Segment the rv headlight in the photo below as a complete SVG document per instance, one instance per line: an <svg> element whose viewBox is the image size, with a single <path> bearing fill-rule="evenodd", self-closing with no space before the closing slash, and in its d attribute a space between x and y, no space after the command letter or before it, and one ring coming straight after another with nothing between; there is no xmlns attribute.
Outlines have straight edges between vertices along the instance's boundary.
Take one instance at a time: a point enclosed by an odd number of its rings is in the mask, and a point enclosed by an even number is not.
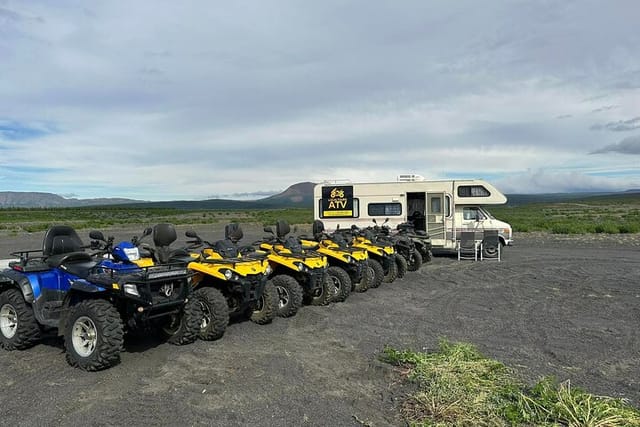
<svg viewBox="0 0 640 427"><path fill-rule="evenodd" d="M233 276L233 272L230 270L225 270L224 273L224 275L227 280L231 280L231 279Z"/></svg>
<svg viewBox="0 0 640 427"><path fill-rule="evenodd" d="M139 297L140 295L138 291L137 286L134 284L124 284L124 286L123 288L125 293Z"/></svg>

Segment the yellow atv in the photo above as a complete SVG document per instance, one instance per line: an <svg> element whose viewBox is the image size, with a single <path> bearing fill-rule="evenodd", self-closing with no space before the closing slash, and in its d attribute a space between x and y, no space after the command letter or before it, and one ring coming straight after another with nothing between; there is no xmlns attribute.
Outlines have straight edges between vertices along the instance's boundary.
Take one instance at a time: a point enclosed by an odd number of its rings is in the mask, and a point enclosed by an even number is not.
<svg viewBox="0 0 640 427"><path fill-rule="evenodd" d="M339 233L330 234L326 232L322 221L316 220L313 224L313 240L302 240L303 244L326 256L329 263L327 274L331 279L336 290L334 301L344 301L352 290L363 292L367 290L374 277L373 269L368 266L368 254L365 249L350 247L348 241Z"/></svg>
<svg viewBox="0 0 640 427"><path fill-rule="evenodd" d="M332 281L327 277L327 258L319 253L303 248L300 239L293 236L287 236L290 231L289 224L285 221L281 220L276 222L276 230L275 235L271 227L265 227L264 231L272 235L258 242L259 249L268 253L267 258L273 270L271 280L277 290L279 297L279 305L278 314L282 317L287 317L295 315L303 302L313 305L325 305L332 301L335 291Z"/></svg>
<svg viewBox="0 0 640 427"><path fill-rule="evenodd" d="M212 243L202 239L193 231L187 231L186 236L195 240L188 242L193 245L206 245L200 254L191 254L195 258L188 264L188 268L195 273L192 280L196 295L200 300L204 315L200 335L201 339L210 340L220 337L226 327L228 317L217 316L223 306L232 315L248 316L250 320L258 324L269 324L277 314L278 300L277 293L274 285L268 281L271 268L265 254L261 256L243 254L237 244L243 235L242 229L236 224L230 224L225 227L225 238Z"/></svg>
<svg viewBox="0 0 640 427"><path fill-rule="evenodd" d="M367 250L369 258L368 262L369 266L374 272L374 278L369 287L375 288L379 287L383 281L389 283L393 282L397 278L398 268L396 261L396 255L393 246L385 242L375 242L375 236L368 230L360 230L357 226L352 225L351 229L343 231L339 229L336 231L344 233L345 237L351 238L351 245L356 248Z"/></svg>

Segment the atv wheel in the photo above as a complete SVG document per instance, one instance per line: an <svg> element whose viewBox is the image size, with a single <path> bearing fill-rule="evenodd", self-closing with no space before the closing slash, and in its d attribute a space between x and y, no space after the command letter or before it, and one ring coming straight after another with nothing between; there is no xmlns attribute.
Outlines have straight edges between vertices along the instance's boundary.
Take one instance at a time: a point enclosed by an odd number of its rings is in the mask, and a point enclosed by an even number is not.
<svg viewBox="0 0 640 427"><path fill-rule="evenodd" d="M375 278L375 272L367 260L366 262L365 260L362 276L359 283L354 284L353 290L357 292L366 292L373 282Z"/></svg>
<svg viewBox="0 0 640 427"><path fill-rule="evenodd" d="M322 306L327 305L332 302L334 298L336 293L336 289L333 280L326 274L325 274L322 282L322 286L313 290L312 292L306 292L304 296L303 301L307 304L318 306Z"/></svg>
<svg viewBox="0 0 640 427"><path fill-rule="evenodd" d="M276 316L279 302L278 293L273 283L267 281L261 296L251 311L250 320L255 323L262 325L271 323Z"/></svg>
<svg viewBox="0 0 640 427"><path fill-rule="evenodd" d="M220 291L214 288L208 287L203 287L196 290L193 295L198 302L202 313L202 318L200 323L198 336L201 340L210 341L218 339L222 337L225 331L229 321L229 309L226 299Z"/></svg>
<svg viewBox="0 0 640 427"><path fill-rule="evenodd" d="M395 281L398 275L398 267L395 261L395 259L391 259L389 263L388 262L389 265L385 275L384 276L384 282L387 283L391 283Z"/></svg>
<svg viewBox="0 0 640 427"><path fill-rule="evenodd" d="M278 309L277 314L281 317L290 317L296 314L299 309L302 305L303 295L303 290L299 283L291 276L285 274L275 276L271 280L278 294Z"/></svg>
<svg viewBox="0 0 640 427"><path fill-rule="evenodd" d="M89 371L95 371L107 368L119 363L124 339L123 324L120 315L115 307L108 301L100 299L83 300L71 307L68 318L66 319L64 335L67 362L72 366Z"/></svg>
<svg viewBox="0 0 640 427"><path fill-rule="evenodd" d="M410 258L408 260L408 271L416 271L422 266L423 260L421 253L417 250L414 250Z"/></svg>
<svg viewBox="0 0 640 427"><path fill-rule="evenodd" d="M160 328L162 334L170 344L179 345L183 345L192 343L197 339L200 334L203 320L203 314L199 299L194 297L188 300L184 305L180 313L169 316L168 318Z"/></svg>
<svg viewBox="0 0 640 427"><path fill-rule="evenodd" d="M380 262L375 259L370 258L367 262L369 263L369 267L373 270L373 279L370 284L369 288L376 288L381 285L384 278L384 270Z"/></svg>
<svg viewBox="0 0 640 427"><path fill-rule="evenodd" d="M408 266L407 260L404 256L400 254L396 254L396 258L395 260L397 268L397 278L403 278L407 272Z"/></svg>
<svg viewBox="0 0 640 427"><path fill-rule="evenodd" d="M346 300L350 294L352 285L351 280L348 273L342 268L338 266L330 266L327 271L327 275L332 282L332 285L334 289L333 300L335 302L342 302Z"/></svg>
<svg viewBox="0 0 640 427"><path fill-rule="evenodd" d="M35 319L32 307L26 303L20 291L16 289L9 289L0 294L0 346L7 350L20 350L28 348L34 345L38 340L40 336L40 327Z"/></svg>

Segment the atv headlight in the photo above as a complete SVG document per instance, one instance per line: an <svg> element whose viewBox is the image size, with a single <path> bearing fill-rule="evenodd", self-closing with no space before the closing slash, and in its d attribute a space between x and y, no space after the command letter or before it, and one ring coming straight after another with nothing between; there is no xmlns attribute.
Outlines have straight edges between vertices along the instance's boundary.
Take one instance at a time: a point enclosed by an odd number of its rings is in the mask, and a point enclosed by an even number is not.
<svg viewBox="0 0 640 427"><path fill-rule="evenodd" d="M267 265L267 267L265 271L265 275L270 275L273 271L273 270L270 265Z"/></svg>
<svg viewBox="0 0 640 427"><path fill-rule="evenodd" d="M344 255L344 258L347 263L349 263L353 262L353 258L349 255Z"/></svg>
<svg viewBox="0 0 640 427"><path fill-rule="evenodd" d="M137 286L134 284L124 284L124 286L123 288L125 293L139 297L140 295L138 291Z"/></svg>
<svg viewBox="0 0 640 427"><path fill-rule="evenodd" d="M225 270L224 272L224 276L227 280L231 280L231 279L233 276L233 272L230 270Z"/></svg>
<svg viewBox="0 0 640 427"><path fill-rule="evenodd" d="M304 272L302 271L306 271L309 269L303 264L305 263L300 262L296 262L294 263L299 271Z"/></svg>

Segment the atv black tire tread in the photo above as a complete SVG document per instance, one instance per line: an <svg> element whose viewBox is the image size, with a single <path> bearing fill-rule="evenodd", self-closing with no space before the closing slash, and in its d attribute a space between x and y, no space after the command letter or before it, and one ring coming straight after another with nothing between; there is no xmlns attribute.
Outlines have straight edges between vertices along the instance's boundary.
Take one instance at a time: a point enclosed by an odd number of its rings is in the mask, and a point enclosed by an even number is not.
<svg viewBox="0 0 640 427"><path fill-rule="evenodd" d="M388 270L384 276L384 282L387 283L391 283L395 281L398 276L398 267L395 261L395 257L393 258L389 264Z"/></svg>
<svg viewBox="0 0 640 427"><path fill-rule="evenodd" d="M33 346L40 338L40 329L34 315L32 307L25 301L21 292L17 289L8 289L0 294L0 308L6 304L10 304L16 312L18 319L17 329L13 337L9 339L0 334L0 347L9 350L22 350Z"/></svg>
<svg viewBox="0 0 640 427"><path fill-rule="evenodd" d="M190 298L184 305L182 310L179 329L173 334L167 337L167 342L174 345L184 345L192 343L196 341L200 335L202 318L203 315L200 303L197 298ZM202 288L205 289L212 289L210 288Z"/></svg>
<svg viewBox="0 0 640 427"><path fill-rule="evenodd" d="M281 287L285 289L289 295L289 301L287 305L283 307L280 307L280 300L278 296L277 314L281 317L290 317L295 315L302 305L303 301L303 290L299 283L291 276L284 274L273 276L271 281L276 288Z"/></svg>
<svg viewBox="0 0 640 427"><path fill-rule="evenodd" d="M124 329L122 320L118 311L109 301L101 299L88 299L80 302L70 308L69 315L65 324L64 336L67 362L72 366L88 371L96 371L108 368L120 362L120 354L123 350L124 336ZM77 355L73 347L72 338L72 333L75 322L80 316L85 316L91 319L98 330L98 340L95 351L86 358Z"/></svg>
<svg viewBox="0 0 640 427"><path fill-rule="evenodd" d="M342 267L338 266L330 266L327 271L327 275L330 279L333 278L333 286L335 287L336 280L340 282L340 287L336 291L334 295L332 300L335 302L342 302L346 300L349 296L351 292L352 284L351 279L349 275Z"/></svg>
<svg viewBox="0 0 640 427"><path fill-rule="evenodd" d="M406 274L408 270L408 264L407 260L404 256L400 254L396 254L397 277L399 279L403 278Z"/></svg>
<svg viewBox="0 0 640 427"><path fill-rule="evenodd" d="M381 285L384 278L384 271L382 266L380 262L375 259L370 258L367 262L368 262L374 272L374 277L372 281L369 285L370 288L377 288Z"/></svg>
<svg viewBox="0 0 640 427"><path fill-rule="evenodd" d="M415 250L413 256L413 260L410 262L408 262L408 271L415 271L419 270L423 263L423 259L422 255L419 251Z"/></svg>
<svg viewBox="0 0 640 427"><path fill-rule="evenodd" d="M260 311L250 310L250 320L257 324L263 325L271 323L277 314L279 300L276 288L272 282L267 282L265 285L262 296L262 308Z"/></svg>
<svg viewBox="0 0 640 427"><path fill-rule="evenodd" d="M375 273L373 269L369 264L367 259L364 264L363 272L361 276L360 282L353 285L353 290L360 293L365 292L369 289L370 285L374 281L375 277Z"/></svg>
<svg viewBox="0 0 640 427"><path fill-rule="evenodd" d="M207 307L210 317L207 327L203 331L201 322L198 328L198 338L205 341L212 341L221 338L225 333L229 320L229 310L226 298L219 290L211 287L203 287L198 289L193 293L192 297ZM204 308L201 308L204 317Z"/></svg>

